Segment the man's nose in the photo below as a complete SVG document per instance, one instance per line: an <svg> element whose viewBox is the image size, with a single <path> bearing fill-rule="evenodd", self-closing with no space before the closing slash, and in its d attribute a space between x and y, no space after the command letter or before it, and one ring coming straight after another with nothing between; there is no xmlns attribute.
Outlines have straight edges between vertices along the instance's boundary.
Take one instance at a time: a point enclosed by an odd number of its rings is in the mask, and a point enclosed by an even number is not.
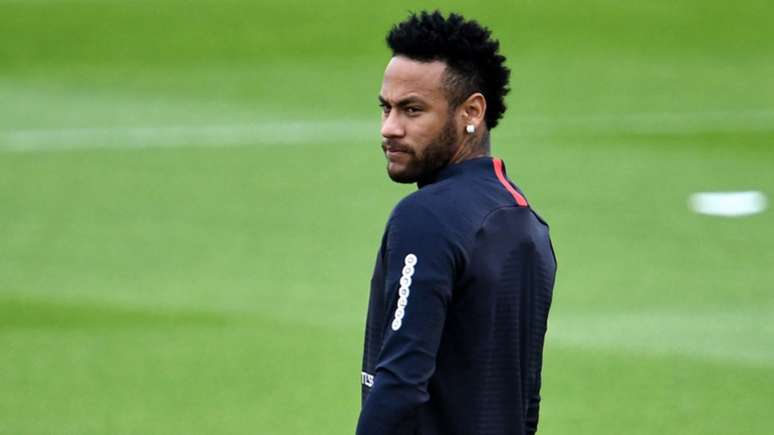
<svg viewBox="0 0 774 435"><path fill-rule="evenodd" d="M390 138L401 137L405 134L405 130L401 122L399 115L396 110L391 110L390 112L383 116L381 130L381 136L385 138Z"/></svg>

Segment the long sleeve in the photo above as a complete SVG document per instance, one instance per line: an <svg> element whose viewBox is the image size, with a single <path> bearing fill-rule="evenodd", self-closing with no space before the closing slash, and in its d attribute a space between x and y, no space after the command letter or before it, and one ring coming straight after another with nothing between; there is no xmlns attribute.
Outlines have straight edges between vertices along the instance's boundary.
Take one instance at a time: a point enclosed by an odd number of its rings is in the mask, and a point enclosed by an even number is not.
<svg viewBox="0 0 774 435"><path fill-rule="evenodd" d="M527 408L527 412L525 420L526 435L534 435L537 431L539 419L539 410L541 398L540 394L541 384L541 368L539 364L537 375L536 382L527 398L528 403Z"/></svg>
<svg viewBox="0 0 774 435"><path fill-rule="evenodd" d="M426 206L413 202L401 203L394 211L387 228L385 268L385 296L388 300L383 342L375 369L373 384L363 406L357 427L357 435L387 435L414 434L416 412L421 405L429 400L428 381L434 373L437 353L451 296L456 259L455 248L439 219Z"/></svg>

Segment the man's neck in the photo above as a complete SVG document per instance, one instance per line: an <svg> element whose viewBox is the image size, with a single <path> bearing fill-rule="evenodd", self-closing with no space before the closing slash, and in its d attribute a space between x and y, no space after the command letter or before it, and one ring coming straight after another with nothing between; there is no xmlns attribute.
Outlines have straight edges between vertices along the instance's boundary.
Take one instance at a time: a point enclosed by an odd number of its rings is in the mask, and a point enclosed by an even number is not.
<svg viewBox="0 0 774 435"><path fill-rule="evenodd" d="M456 164L469 159L490 155L490 136L488 130L485 130L478 134L466 136L462 143L450 160L448 164Z"/></svg>

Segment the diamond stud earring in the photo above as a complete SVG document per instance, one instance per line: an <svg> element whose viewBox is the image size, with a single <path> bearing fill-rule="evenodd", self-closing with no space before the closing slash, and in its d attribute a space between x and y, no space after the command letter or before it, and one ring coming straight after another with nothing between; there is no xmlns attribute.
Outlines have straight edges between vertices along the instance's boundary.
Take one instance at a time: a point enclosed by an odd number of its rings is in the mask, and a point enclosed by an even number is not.
<svg viewBox="0 0 774 435"><path fill-rule="evenodd" d="M475 131L475 126L472 124L468 124L466 127L466 132L469 134L473 134Z"/></svg>

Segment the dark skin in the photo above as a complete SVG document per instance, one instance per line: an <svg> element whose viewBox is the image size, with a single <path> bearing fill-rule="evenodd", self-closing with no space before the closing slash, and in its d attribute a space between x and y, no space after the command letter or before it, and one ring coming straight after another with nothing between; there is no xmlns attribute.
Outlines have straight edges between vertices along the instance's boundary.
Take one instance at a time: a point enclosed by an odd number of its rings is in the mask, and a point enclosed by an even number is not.
<svg viewBox="0 0 774 435"><path fill-rule="evenodd" d="M380 104L383 108L381 132L382 138L382 148L388 161L387 170L392 181L404 183L413 183L421 180L443 167L477 157L489 155L488 131L485 124L486 101L482 93L474 93L456 107L451 107L448 90L444 86L447 67L443 61L421 62L398 55L391 59L386 68L379 97ZM468 134L465 127L471 123L475 128L475 133Z"/></svg>

